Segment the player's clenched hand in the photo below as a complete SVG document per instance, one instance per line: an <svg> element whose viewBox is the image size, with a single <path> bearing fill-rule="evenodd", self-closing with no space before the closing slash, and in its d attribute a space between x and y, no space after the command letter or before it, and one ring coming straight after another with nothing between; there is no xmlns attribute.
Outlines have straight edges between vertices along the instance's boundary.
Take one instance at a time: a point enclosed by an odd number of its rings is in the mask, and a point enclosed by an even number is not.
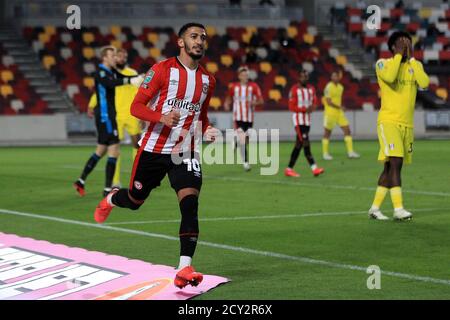
<svg viewBox="0 0 450 320"><path fill-rule="evenodd" d="M215 139L219 136L220 132L219 130L211 126L208 126L204 134L204 137L206 141L211 141L211 142L215 141Z"/></svg>
<svg viewBox="0 0 450 320"><path fill-rule="evenodd" d="M173 110L168 113L169 114L163 115L162 116L160 122L169 127L176 127L180 119L180 115L179 111Z"/></svg>
<svg viewBox="0 0 450 320"><path fill-rule="evenodd" d="M94 117L94 113L93 109L89 108L88 108L87 112L87 116L90 118L93 118Z"/></svg>

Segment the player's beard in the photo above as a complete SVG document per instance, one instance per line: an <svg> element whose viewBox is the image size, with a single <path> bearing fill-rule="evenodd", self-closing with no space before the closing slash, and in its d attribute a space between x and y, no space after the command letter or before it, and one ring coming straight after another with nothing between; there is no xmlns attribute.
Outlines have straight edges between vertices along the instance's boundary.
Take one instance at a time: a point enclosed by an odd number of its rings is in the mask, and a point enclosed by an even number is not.
<svg viewBox="0 0 450 320"><path fill-rule="evenodd" d="M203 48L201 54L195 54L193 51L193 47L189 47L187 43L185 43L186 53L194 60L200 60L204 55L204 50Z"/></svg>
<svg viewBox="0 0 450 320"><path fill-rule="evenodd" d="M116 68L122 70L125 68L126 64L126 63L121 64L117 63L116 64Z"/></svg>

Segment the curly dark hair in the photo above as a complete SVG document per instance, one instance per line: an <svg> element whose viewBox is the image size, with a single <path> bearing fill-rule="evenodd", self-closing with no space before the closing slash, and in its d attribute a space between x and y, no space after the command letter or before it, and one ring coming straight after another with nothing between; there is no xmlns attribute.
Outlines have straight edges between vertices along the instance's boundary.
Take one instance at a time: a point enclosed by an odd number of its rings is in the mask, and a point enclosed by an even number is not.
<svg viewBox="0 0 450 320"><path fill-rule="evenodd" d="M393 47L398 38L405 37L412 41L412 39L410 35L406 32L402 31L397 31L393 33L392 34L388 40L388 47L391 53L393 53Z"/></svg>

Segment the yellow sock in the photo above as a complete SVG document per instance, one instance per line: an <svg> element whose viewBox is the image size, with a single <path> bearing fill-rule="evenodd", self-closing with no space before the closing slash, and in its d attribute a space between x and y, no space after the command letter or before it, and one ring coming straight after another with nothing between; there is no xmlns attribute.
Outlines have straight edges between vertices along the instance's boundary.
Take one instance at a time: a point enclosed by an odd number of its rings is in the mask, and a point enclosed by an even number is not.
<svg viewBox="0 0 450 320"><path fill-rule="evenodd" d="M350 153L354 151L353 149L353 145L352 138L351 136L345 136L344 139L347 151L347 153Z"/></svg>
<svg viewBox="0 0 450 320"><path fill-rule="evenodd" d="M322 139L322 148L323 154L329 154L329 139L324 139L326 138Z"/></svg>
<svg viewBox="0 0 450 320"><path fill-rule="evenodd" d="M115 171L113 179L113 185L115 186L119 186L120 184L120 178L121 162L121 158L120 155L117 159Z"/></svg>
<svg viewBox="0 0 450 320"><path fill-rule="evenodd" d="M402 192L401 187L394 187L390 189L390 191L391 199L395 210L396 209L403 208Z"/></svg>
<svg viewBox="0 0 450 320"><path fill-rule="evenodd" d="M389 189L383 186L378 186L376 190L375 196L374 199L372 206L372 208L378 208L378 210L381 206Z"/></svg>

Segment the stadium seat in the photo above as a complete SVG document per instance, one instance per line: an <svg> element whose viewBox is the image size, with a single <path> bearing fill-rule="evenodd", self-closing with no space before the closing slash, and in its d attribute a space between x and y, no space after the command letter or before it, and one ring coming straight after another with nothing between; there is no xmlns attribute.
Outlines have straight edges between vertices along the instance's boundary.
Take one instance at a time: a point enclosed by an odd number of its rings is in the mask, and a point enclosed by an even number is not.
<svg viewBox="0 0 450 320"><path fill-rule="evenodd" d="M269 99L274 100L276 102L278 102L282 97L280 91L276 89L272 89L270 90L269 91Z"/></svg>
<svg viewBox="0 0 450 320"><path fill-rule="evenodd" d="M68 43L69 43L74 40L73 39L72 34L68 33L62 33L60 36L61 41L67 44Z"/></svg>
<svg viewBox="0 0 450 320"><path fill-rule="evenodd" d="M217 31L215 27L213 26L208 25L207 27L206 25L206 32L209 38L212 37L217 34Z"/></svg>
<svg viewBox="0 0 450 320"><path fill-rule="evenodd" d="M157 33L151 33L147 34L147 39L150 43L154 44L158 41L159 37Z"/></svg>
<svg viewBox="0 0 450 320"><path fill-rule="evenodd" d="M3 83L7 83L13 80L14 80L14 75L12 71L8 70L4 70L0 72L0 77Z"/></svg>
<svg viewBox="0 0 450 320"><path fill-rule="evenodd" d="M13 95L13 90L11 86L9 85L1 85L0 88L0 94L5 98L10 95Z"/></svg>
<svg viewBox="0 0 450 320"><path fill-rule="evenodd" d="M95 37L93 33L89 32L84 32L82 36L82 39L85 44L89 45L93 42L95 41Z"/></svg>
<svg viewBox="0 0 450 320"><path fill-rule="evenodd" d="M233 58L229 55L222 55L220 58L221 64L227 67L230 67L233 63Z"/></svg>
<svg viewBox="0 0 450 320"><path fill-rule="evenodd" d="M21 109L22 111L24 108L24 104L21 100L17 99L13 99L15 100L12 100L10 104L12 109L16 111L18 113L19 113Z"/></svg>
<svg viewBox="0 0 450 320"><path fill-rule="evenodd" d="M303 40L305 43L312 44L314 43L314 39L315 39L313 35L307 33L303 35Z"/></svg>
<svg viewBox="0 0 450 320"><path fill-rule="evenodd" d="M44 32L49 35L55 35L56 33L56 27L52 25L48 25L44 27Z"/></svg>
<svg viewBox="0 0 450 320"><path fill-rule="evenodd" d="M258 73L253 69L249 69L249 78L254 81L258 78Z"/></svg>
<svg viewBox="0 0 450 320"><path fill-rule="evenodd" d="M298 35L298 31L297 27L293 26L289 26L287 29L287 34L289 38L294 38Z"/></svg>
<svg viewBox="0 0 450 320"><path fill-rule="evenodd" d="M89 62L88 63L84 63L83 66L83 70L86 74L90 75L95 72L96 68L94 64Z"/></svg>
<svg viewBox="0 0 450 320"><path fill-rule="evenodd" d="M14 65L15 61L14 63L14 59L13 57L8 55L4 55L2 58L1 63L3 65L6 67L8 67L12 65Z"/></svg>
<svg viewBox="0 0 450 320"><path fill-rule="evenodd" d="M263 47L259 47L256 49L256 53L259 58L264 60L265 59L267 58L268 54L267 50L265 50L267 49Z"/></svg>
<svg viewBox="0 0 450 320"><path fill-rule="evenodd" d="M446 88L440 87L442 88L438 88L435 93L436 93L437 96L444 100L447 100L448 98L448 92Z"/></svg>
<svg viewBox="0 0 450 320"><path fill-rule="evenodd" d="M251 33L243 33L241 37L241 39L244 43L249 44L251 39L252 35Z"/></svg>
<svg viewBox="0 0 450 320"><path fill-rule="evenodd" d="M336 58L336 63L340 65L344 65L347 64L347 60L346 56L342 55L338 55Z"/></svg>
<svg viewBox="0 0 450 320"><path fill-rule="evenodd" d="M314 26L308 26L307 29L307 33L311 35L316 36L318 35L318 31L316 27Z"/></svg>
<svg viewBox="0 0 450 320"><path fill-rule="evenodd" d="M71 85L68 85L66 89L67 93L71 99L73 99L75 94L79 93L79 89L78 85L74 84L69 84Z"/></svg>
<svg viewBox="0 0 450 320"><path fill-rule="evenodd" d="M43 61L42 61L45 68L48 70L57 63L54 56L50 55L46 55L43 57Z"/></svg>
<svg viewBox="0 0 450 320"><path fill-rule="evenodd" d="M432 13L432 12L431 8L421 8L418 13L418 16L423 19L427 19L427 18L431 17Z"/></svg>
<svg viewBox="0 0 450 320"><path fill-rule="evenodd" d="M121 33L121 27L119 26L113 25L115 26L111 26L110 31L112 35L116 36Z"/></svg>
<svg viewBox="0 0 450 320"><path fill-rule="evenodd" d="M238 42L235 40L230 40L228 43L228 48L234 51L237 51L239 48L239 42Z"/></svg>
<svg viewBox="0 0 450 320"><path fill-rule="evenodd" d="M142 34L142 26L137 25L133 25L132 27L131 25L131 29L132 33L134 36L138 36Z"/></svg>
<svg viewBox="0 0 450 320"><path fill-rule="evenodd" d="M157 59L161 56L161 52L160 49L159 49L155 47L149 49L149 53L150 57L155 58L153 59Z"/></svg>
<svg viewBox="0 0 450 320"><path fill-rule="evenodd" d="M86 77L84 78L83 79L83 85L89 89L90 90L94 87L95 83L94 78L90 77Z"/></svg>
<svg viewBox="0 0 450 320"><path fill-rule="evenodd" d="M122 42L120 40L114 39L115 40L111 40L110 45L116 48L122 48Z"/></svg>
<svg viewBox="0 0 450 320"><path fill-rule="evenodd" d="M71 57L72 57L72 50L70 48L66 47L62 48L61 48L60 52L60 56L65 60L66 60Z"/></svg>
<svg viewBox="0 0 450 320"><path fill-rule="evenodd" d="M220 98L214 96L214 97L211 98L210 103L210 107L215 108L213 109L217 109L221 107L222 105Z"/></svg>
<svg viewBox="0 0 450 320"><path fill-rule="evenodd" d="M84 47L82 50L83 57L89 60L95 57L96 55L95 50L93 48L89 47Z"/></svg>
<svg viewBox="0 0 450 320"><path fill-rule="evenodd" d="M283 76L276 76L275 79L275 84L284 87L287 85L287 81L285 77Z"/></svg>
<svg viewBox="0 0 450 320"><path fill-rule="evenodd" d="M206 67L207 71L213 74L214 74L218 71L218 67L217 63L213 62L208 62L206 65Z"/></svg>
<svg viewBox="0 0 450 320"><path fill-rule="evenodd" d="M39 42L42 42L40 43L45 44L49 42L50 40L51 35L50 35L46 33L40 33L38 37Z"/></svg>
<svg viewBox="0 0 450 320"><path fill-rule="evenodd" d="M272 70L272 65L268 62L261 62L260 65L260 71L266 74L270 73Z"/></svg>

